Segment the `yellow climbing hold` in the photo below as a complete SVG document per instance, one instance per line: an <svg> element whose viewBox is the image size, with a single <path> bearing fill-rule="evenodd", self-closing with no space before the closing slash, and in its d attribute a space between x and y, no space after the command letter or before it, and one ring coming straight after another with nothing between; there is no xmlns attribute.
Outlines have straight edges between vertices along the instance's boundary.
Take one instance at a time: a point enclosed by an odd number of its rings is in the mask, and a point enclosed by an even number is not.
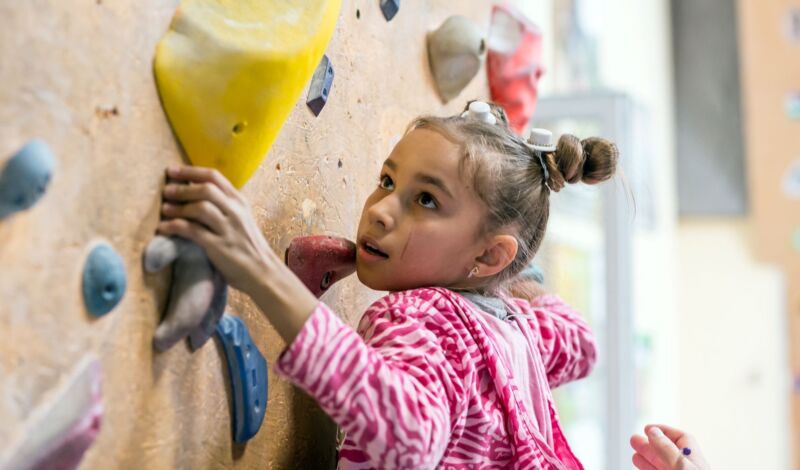
<svg viewBox="0 0 800 470"><path fill-rule="evenodd" d="M183 0L174 17L169 30L158 45L154 64L156 81L164 108L172 126L193 165L216 168L238 187L243 186L259 166L320 60L332 34L339 12L341 0Z"/></svg>

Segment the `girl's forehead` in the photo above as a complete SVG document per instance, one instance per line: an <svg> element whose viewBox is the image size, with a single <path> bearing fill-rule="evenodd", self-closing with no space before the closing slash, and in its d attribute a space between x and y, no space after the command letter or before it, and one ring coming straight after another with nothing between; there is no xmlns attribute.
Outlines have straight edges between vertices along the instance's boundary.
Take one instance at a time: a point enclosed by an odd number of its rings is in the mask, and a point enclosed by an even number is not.
<svg viewBox="0 0 800 470"><path fill-rule="evenodd" d="M399 170L417 170L422 168L442 173L442 176L459 177L460 150L458 146L436 131L425 129L415 129L402 138L392 152L387 160L387 166L395 166Z"/></svg>

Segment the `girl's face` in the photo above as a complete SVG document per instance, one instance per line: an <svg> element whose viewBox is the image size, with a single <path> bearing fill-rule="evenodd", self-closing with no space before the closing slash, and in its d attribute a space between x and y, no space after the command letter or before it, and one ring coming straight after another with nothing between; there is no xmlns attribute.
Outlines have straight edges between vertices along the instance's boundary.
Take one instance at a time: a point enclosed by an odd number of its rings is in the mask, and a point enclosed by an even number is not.
<svg viewBox="0 0 800 470"><path fill-rule="evenodd" d="M435 131L417 128L401 139L383 165L377 187L365 202L357 234L357 274L361 282L375 290L394 291L429 286L454 287L464 283L471 268L484 249L479 235L486 208L471 186L463 181L459 172L460 148Z"/></svg>

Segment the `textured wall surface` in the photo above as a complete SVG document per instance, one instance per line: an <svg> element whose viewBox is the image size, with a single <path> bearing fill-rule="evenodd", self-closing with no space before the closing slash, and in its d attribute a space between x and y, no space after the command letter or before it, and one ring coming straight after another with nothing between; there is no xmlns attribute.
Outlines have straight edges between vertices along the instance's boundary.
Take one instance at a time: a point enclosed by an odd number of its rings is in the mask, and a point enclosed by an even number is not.
<svg viewBox="0 0 800 470"><path fill-rule="evenodd" d="M165 353L155 354L150 341L166 301L168 274L144 275L140 255L156 228L164 166L183 160L160 105L152 73L153 53L178 4L177 0L29 0L24 2L0 1L0 165L31 137L44 138L58 158L56 173L47 193L35 207L0 223L0 442L3 446L20 431L31 411L52 399L49 393L82 356L89 351L101 358L104 375L103 393L106 412L101 432L81 468L320 468L333 463L335 427L310 399L271 373L267 416L259 434L245 446L231 445L229 393L222 349L214 340L192 355L184 342ZM491 4L479 0L406 2L391 23L385 21L375 0L345 0L329 51L336 75L329 103L316 119L300 99L261 167L243 190L273 248L281 253L293 236L325 232L353 237L363 201L377 181L379 166L411 118L421 113L443 114L458 111L468 98L487 97L486 79L483 70L460 96L444 108L435 93L425 52L425 34L455 12L470 17L486 30ZM121 303L109 315L95 320L85 310L81 295L81 271L92 244L101 239L109 241L125 260L129 287ZM227 311L245 319L258 346L272 365L284 345L254 305L240 293L232 292ZM352 277L336 286L323 298L352 325L377 293L365 289Z"/></svg>

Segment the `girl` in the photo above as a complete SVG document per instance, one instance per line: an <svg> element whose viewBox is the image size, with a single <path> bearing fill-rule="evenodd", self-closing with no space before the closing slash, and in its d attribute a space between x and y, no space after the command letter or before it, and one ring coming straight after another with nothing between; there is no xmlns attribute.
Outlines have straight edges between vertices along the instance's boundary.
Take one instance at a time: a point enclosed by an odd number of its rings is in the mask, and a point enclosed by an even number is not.
<svg viewBox="0 0 800 470"><path fill-rule="evenodd" d="M365 203L357 232L357 276L367 287L390 293L368 307L355 332L309 292L268 246L240 193L216 171L194 167L169 168L168 177L183 184L166 184L159 233L189 238L201 246L230 285L250 295L288 345L276 363L277 372L312 395L347 435L340 452L340 468L507 468L582 469L562 435L550 388L587 376L595 361L595 342L587 324L558 297L547 294L528 301L507 296L505 288L533 257L542 242L548 218L550 192L561 190L566 183L598 183L614 175L618 153L615 145L603 139L561 136L557 148L547 141L528 143L511 132L501 109L476 102L462 116L416 118L384 163L377 186Z"/></svg>

